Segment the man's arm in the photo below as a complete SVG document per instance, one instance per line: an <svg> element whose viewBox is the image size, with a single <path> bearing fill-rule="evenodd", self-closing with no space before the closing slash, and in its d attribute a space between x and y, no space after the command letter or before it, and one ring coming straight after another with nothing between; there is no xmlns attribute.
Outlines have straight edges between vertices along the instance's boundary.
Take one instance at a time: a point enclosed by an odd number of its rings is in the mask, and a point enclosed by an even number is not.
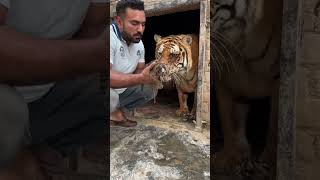
<svg viewBox="0 0 320 180"><path fill-rule="evenodd" d="M128 87L140 84L150 84L154 83L154 80L150 78L149 73L150 73L150 69L155 65L155 62L152 63L141 71L140 73L136 74L127 74L119 72L112 70L112 66L110 63L110 87L113 88L121 88Z"/></svg>
<svg viewBox="0 0 320 180"><path fill-rule="evenodd" d="M137 74L141 73L145 67L145 63L143 62L144 63L139 62L136 69L134 73Z"/></svg>
<svg viewBox="0 0 320 180"><path fill-rule="evenodd" d="M7 9L4 6L0 5L0 27L0 83L6 83L14 85L39 84L59 80L66 78L71 78L83 74L102 71L106 65L105 60L107 58L107 53L109 38L106 31L98 37L85 40L48 40L32 38L26 34L18 32L4 25L4 20L7 13Z"/></svg>
<svg viewBox="0 0 320 180"><path fill-rule="evenodd" d="M141 84L142 84L143 80L143 75L141 74L127 74L112 70L112 65L110 65L110 87L113 88L122 88L136 85Z"/></svg>
<svg viewBox="0 0 320 180"><path fill-rule="evenodd" d="M79 31L76 35L75 38L80 39L85 38L96 37L102 33L106 28L106 25L109 18L106 17L110 14L107 14L107 8L109 5L109 3L91 3L91 4L88 10L86 18L85 18L81 27Z"/></svg>

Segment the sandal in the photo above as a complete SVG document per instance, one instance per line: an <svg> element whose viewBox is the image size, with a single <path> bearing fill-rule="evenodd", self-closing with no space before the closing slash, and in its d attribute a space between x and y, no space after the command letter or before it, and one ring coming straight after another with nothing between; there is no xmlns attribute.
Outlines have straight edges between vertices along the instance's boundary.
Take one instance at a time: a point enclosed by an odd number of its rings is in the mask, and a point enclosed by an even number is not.
<svg viewBox="0 0 320 180"><path fill-rule="evenodd" d="M126 119L126 120L117 121L110 119L110 124L116 126L129 127L133 127L137 125L137 122L135 121L130 120Z"/></svg>

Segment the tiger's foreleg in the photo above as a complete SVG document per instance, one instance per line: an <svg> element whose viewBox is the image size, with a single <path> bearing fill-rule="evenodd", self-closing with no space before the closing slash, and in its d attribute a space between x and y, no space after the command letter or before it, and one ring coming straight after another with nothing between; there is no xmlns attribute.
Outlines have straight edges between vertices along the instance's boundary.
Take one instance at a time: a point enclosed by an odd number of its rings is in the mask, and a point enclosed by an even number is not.
<svg viewBox="0 0 320 180"><path fill-rule="evenodd" d="M273 89L273 93L271 99L271 109L269 123L267 134L266 146L263 152L261 157L262 161L267 163L272 169L271 170L271 175L272 177L276 177L276 169L275 169L277 158L277 144L278 120L279 100L279 82L275 82L277 83Z"/></svg>
<svg viewBox="0 0 320 180"><path fill-rule="evenodd" d="M231 96L221 88L217 88L217 98L218 104L219 114L221 118L221 122L224 140L224 145L222 150L215 155L213 166L215 172L232 172L237 169L238 165L242 162L249 157L249 146L247 141L245 137L245 125L246 121L245 120L246 115L248 109L246 105L233 103L232 95ZM238 109L237 112L233 110ZM238 112L242 112L239 115Z"/></svg>
<svg viewBox="0 0 320 180"><path fill-rule="evenodd" d="M189 112L187 104L187 101L188 95L183 92L179 87L177 87L179 102L179 104L180 108L176 111L176 115L180 117L182 117L186 116Z"/></svg>
<svg viewBox="0 0 320 180"><path fill-rule="evenodd" d="M194 95L193 107L192 108L189 119L194 120L196 119L196 115L197 105L197 90L195 90Z"/></svg>

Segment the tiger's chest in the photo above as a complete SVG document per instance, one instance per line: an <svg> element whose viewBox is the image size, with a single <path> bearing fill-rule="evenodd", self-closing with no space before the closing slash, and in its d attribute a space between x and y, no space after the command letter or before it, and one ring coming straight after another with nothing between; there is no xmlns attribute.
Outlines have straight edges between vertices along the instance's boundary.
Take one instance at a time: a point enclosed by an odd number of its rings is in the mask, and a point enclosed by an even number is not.
<svg viewBox="0 0 320 180"><path fill-rule="evenodd" d="M196 88L196 83L192 84L185 82L181 83L183 84L177 85L177 88L181 89L183 92L190 93L195 92Z"/></svg>

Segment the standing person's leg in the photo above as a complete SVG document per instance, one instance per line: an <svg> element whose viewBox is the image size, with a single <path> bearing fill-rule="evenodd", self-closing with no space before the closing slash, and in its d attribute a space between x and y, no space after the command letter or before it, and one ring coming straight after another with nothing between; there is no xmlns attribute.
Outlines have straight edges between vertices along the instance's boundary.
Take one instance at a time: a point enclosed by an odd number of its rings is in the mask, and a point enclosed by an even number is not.
<svg viewBox="0 0 320 180"><path fill-rule="evenodd" d="M4 84L0 84L0 152L1 150L0 157L0 173L2 172L3 168L5 168L10 160L14 160L13 159L17 153L28 140L28 107L23 98L18 94L14 88Z"/></svg>

